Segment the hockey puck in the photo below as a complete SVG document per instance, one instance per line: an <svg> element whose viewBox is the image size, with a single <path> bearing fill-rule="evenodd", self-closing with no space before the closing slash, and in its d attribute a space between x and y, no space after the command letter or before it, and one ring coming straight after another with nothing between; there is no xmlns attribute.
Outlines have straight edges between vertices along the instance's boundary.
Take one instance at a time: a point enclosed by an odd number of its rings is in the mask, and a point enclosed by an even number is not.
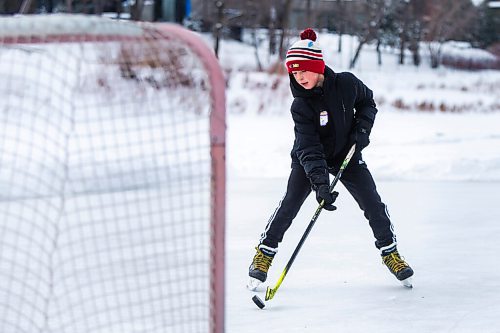
<svg viewBox="0 0 500 333"><path fill-rule="evenodd" d="M265 303L256 295L255 294L252 298L253 302L261 309L263 309L265 307Z"/></svg>

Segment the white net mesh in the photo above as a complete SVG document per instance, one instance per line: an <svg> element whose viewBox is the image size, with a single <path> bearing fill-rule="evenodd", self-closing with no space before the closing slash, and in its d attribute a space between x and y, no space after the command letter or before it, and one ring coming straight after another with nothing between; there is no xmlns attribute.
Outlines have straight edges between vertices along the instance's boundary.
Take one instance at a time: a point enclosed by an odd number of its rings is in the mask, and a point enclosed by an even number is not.
<svg viewBox="0 0 500 333"><path fill-rule="evenodd" d="M197 56L181 41L161 34L151 26L141 26L92 17L50 16L0 19L0 332L83 332L208 332L212 326L210 309L211 247L210 203L211 199L210 113L211 101L208 74Z"/></svg>

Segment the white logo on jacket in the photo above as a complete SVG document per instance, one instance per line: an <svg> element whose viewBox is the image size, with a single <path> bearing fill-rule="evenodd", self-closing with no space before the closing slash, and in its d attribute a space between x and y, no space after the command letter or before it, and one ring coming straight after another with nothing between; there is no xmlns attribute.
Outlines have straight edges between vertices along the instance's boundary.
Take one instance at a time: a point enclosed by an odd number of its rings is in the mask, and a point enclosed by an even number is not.
<svg viewBox="0 0 500 333"><path fill-rule="evenodd" d="M321 111L320 114L320 126L326 126L328 122L328 112L326 111Z"/></svg>

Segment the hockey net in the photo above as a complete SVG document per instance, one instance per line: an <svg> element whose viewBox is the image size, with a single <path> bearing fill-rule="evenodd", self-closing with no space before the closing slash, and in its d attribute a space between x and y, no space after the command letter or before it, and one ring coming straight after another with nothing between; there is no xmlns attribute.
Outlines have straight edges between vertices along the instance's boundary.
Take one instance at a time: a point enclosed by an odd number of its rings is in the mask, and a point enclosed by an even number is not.
<svg viewBox="0 0 500 333"><path fill-rule="evenodd" d="M0 332L86 333L169 332L224 332L224 278L225 142L224 79L213 54L198 36L174 25L122 22L98 17L61 15L0 17Z"/></svg>

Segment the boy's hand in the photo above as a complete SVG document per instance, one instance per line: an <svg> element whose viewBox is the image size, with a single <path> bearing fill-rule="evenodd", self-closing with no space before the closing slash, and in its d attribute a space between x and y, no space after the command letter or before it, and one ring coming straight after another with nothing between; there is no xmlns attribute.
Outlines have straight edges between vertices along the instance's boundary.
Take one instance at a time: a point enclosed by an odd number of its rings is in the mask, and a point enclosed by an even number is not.
<svg viewBox="0 0 500 333"><path fill-rule="evenodd" d="M370 131L370 127L362 121L358 121L354 126L351 131L349 140L350 142L350 147L352 144L356 144L356 151L362 151L365 147L369 145L370 141L369 139Z"/></svg>
<svg viewBox="0 0 500 333"><path fill-rule="evenodd" d="M316 188L316 200L320 205L323 200L324 202L323 208L326 210L331 211L336 210L336 206L333 205L338 195L338 192L334 191L333 193L330 193L329 186L325 184L321 185Z"/></svg>

